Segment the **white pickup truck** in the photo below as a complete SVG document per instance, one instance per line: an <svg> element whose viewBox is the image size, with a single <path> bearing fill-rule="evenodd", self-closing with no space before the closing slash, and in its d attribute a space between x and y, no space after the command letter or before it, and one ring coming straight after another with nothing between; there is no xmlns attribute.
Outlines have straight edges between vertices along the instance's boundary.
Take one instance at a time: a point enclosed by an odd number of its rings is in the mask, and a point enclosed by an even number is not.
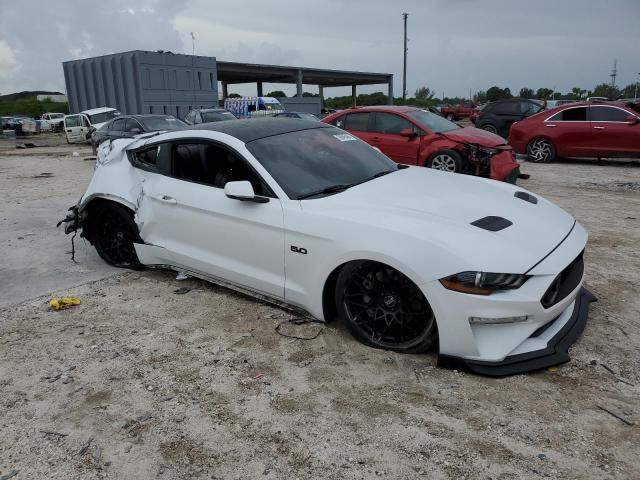
<svg viewBox="0 0 640 480"><path fill-rule="evenodd" d="M64 125L64 113L46 112L48 113L44 113L40 116L41 124L41 129L44 130L61 131Z"/></svg>
<svg viewBox="0 0 640 480"><path fill-rule="evenodd" d="M93 129L97 129L110 120L121 115L119 111L110 107L102 107L83 111L77 114L67 115L64 118L64 125L65 135L68 143L74 143L87 142L89 139L89 135Z"/></svg>

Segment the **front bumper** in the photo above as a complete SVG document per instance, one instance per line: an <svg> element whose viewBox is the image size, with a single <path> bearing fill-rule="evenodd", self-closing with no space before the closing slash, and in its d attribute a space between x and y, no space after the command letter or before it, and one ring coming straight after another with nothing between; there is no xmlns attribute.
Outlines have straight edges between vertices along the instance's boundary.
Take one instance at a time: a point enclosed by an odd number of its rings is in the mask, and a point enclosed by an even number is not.
<svg viewBox="0 0 640 480"><path fill-rule="evenodd" d="M568 354L569 349L584 330L586 324L590 302L597 300L586 288L582 287L575 299L570 317L562 327L547 343L546 348L519 354L508 356L501 361L495 362L473 360L447 355L439 355L438 360L439 367L459 370L492 377L501 377L533 371L568 362L570 358ZM560 321L559 317L556 321Z"/></svg>

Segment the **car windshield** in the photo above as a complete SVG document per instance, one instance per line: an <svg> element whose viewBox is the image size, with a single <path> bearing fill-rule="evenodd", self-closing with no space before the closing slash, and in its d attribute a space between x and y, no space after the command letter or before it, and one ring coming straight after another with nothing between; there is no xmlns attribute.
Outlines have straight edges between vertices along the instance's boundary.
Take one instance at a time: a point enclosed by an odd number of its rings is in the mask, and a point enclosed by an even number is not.
<svg viewBox="0 0 640 480"><path fill-rule="evenodd" d="M147 117L139 118L145 126L145 131L176 130L186 126L186 124L180 120L170 116L165 117L159 116L152 117Z"/></svg>
<svg viewBox="0 0 640 480"><path fill-rule="evenodd" d="M87 115L90 119L92 125L99 124L106 122L121 115L119 111L115 110L103 112L91 115Z"/></svg>
<svg viewBox="0 0 640 480"><path fill-rule="evenodd" d="M248 143L247 147L291 199L311 198L325 194L336 193L358 183L363 183L377 176L397 170L397 165L377 150L341 129L333 128L319 128L292 132L260 139Z"/></svg>
<svg viewBox="0 0 640 480"><path fill-rule="evenodd" d="M215 122L222 121L230 120L234 120L237 118L233 114L227 111L201 111L203 123Z"/></svg>
<svg viewBox="0 0 640 480"><path fill-rule="evenodd" d="M437 133L445 132L461 128L458 125L440 116L424 110L413 110L405 113L414 119L419 123L432 132Z"/></svg>

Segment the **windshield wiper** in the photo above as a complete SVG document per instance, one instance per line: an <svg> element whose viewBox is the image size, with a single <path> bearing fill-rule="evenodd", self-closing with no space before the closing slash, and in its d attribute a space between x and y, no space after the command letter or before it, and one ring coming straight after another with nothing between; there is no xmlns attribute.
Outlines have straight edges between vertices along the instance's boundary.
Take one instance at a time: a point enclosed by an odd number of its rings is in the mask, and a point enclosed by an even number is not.
<svg viewBox="0 0 640 480"><path fill-rule="evenodd" d="M334 185L315 191L304 194L297 197L298 200L309 198L315 196L325 194L337 193L345 190L362 182L358 182L351 184L338 184Z"/></svg>
<svg viewBox="0 0 640 480"><path fill-rule="evenodd" d="M361 181L356 182L349 184L338 184L327 187L323 189L311 192L301 195L297 199L299 200L308 198L319 195L326 194L337 193L345 190L352 187L369 181L404 168L406 168L409 166L399 164L396 169L382 171L377 173L372 176Z"/></svg>

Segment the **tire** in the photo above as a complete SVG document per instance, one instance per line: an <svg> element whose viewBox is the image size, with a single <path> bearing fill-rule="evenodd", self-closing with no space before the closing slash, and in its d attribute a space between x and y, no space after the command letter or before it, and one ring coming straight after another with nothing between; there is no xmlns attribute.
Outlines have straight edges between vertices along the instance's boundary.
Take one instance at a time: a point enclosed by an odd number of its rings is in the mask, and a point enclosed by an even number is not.
<svg viewBox="0 0 640 480"><path fill-rule="evenodd" d="M111 202L101 204L91 211L89 216L91 230L90 235L97 252L102 259L112 266L139 270L143 268L135 252L134 243L143 243L139 235L137 226L133 219L133 213L124 206Z"/></svg>
<svg viewBox="0 0 640 480"><path fill-rule="evenodd" d="M447 114L446 118L450 121L454 121L454 115L452 113L448 113L450 114Z"/></svg>
<svg viewBox="0 0 640 480"><path fill-rule="evenodd" d="M490 124L485 124L484 126L483 124L480 128L486 131L494 134L499 135L497 128L494 125Z"/></svg>
<svg viewBox="0 0 640 480"><path fill-rule="evenodd" d="M554 144L549 140L541 138L535 138L527 145L527 157L529 161L537 163L549 163L556 159L556 150Z"/></svg>
<svg viewBox="0 0 640 480"><path fill-rule="evenodd" d="M459 153L453 150L444 149L446 150L440 150L431 155L427 161L426 166L433 169L454 173L458 173L462 171L463 161Z"/></svg>
<svg viewBox="0 0 640 480"><path fill-rule="evenodd" d="M349 263L340 271L336 283L335 298L338 317L346 326L355 339L368 346L403 353L420 353L428 351L437 340L437 328L435 318L431 307L419 288L407 277L398 271L381 263L363 260Z"/></svg>

